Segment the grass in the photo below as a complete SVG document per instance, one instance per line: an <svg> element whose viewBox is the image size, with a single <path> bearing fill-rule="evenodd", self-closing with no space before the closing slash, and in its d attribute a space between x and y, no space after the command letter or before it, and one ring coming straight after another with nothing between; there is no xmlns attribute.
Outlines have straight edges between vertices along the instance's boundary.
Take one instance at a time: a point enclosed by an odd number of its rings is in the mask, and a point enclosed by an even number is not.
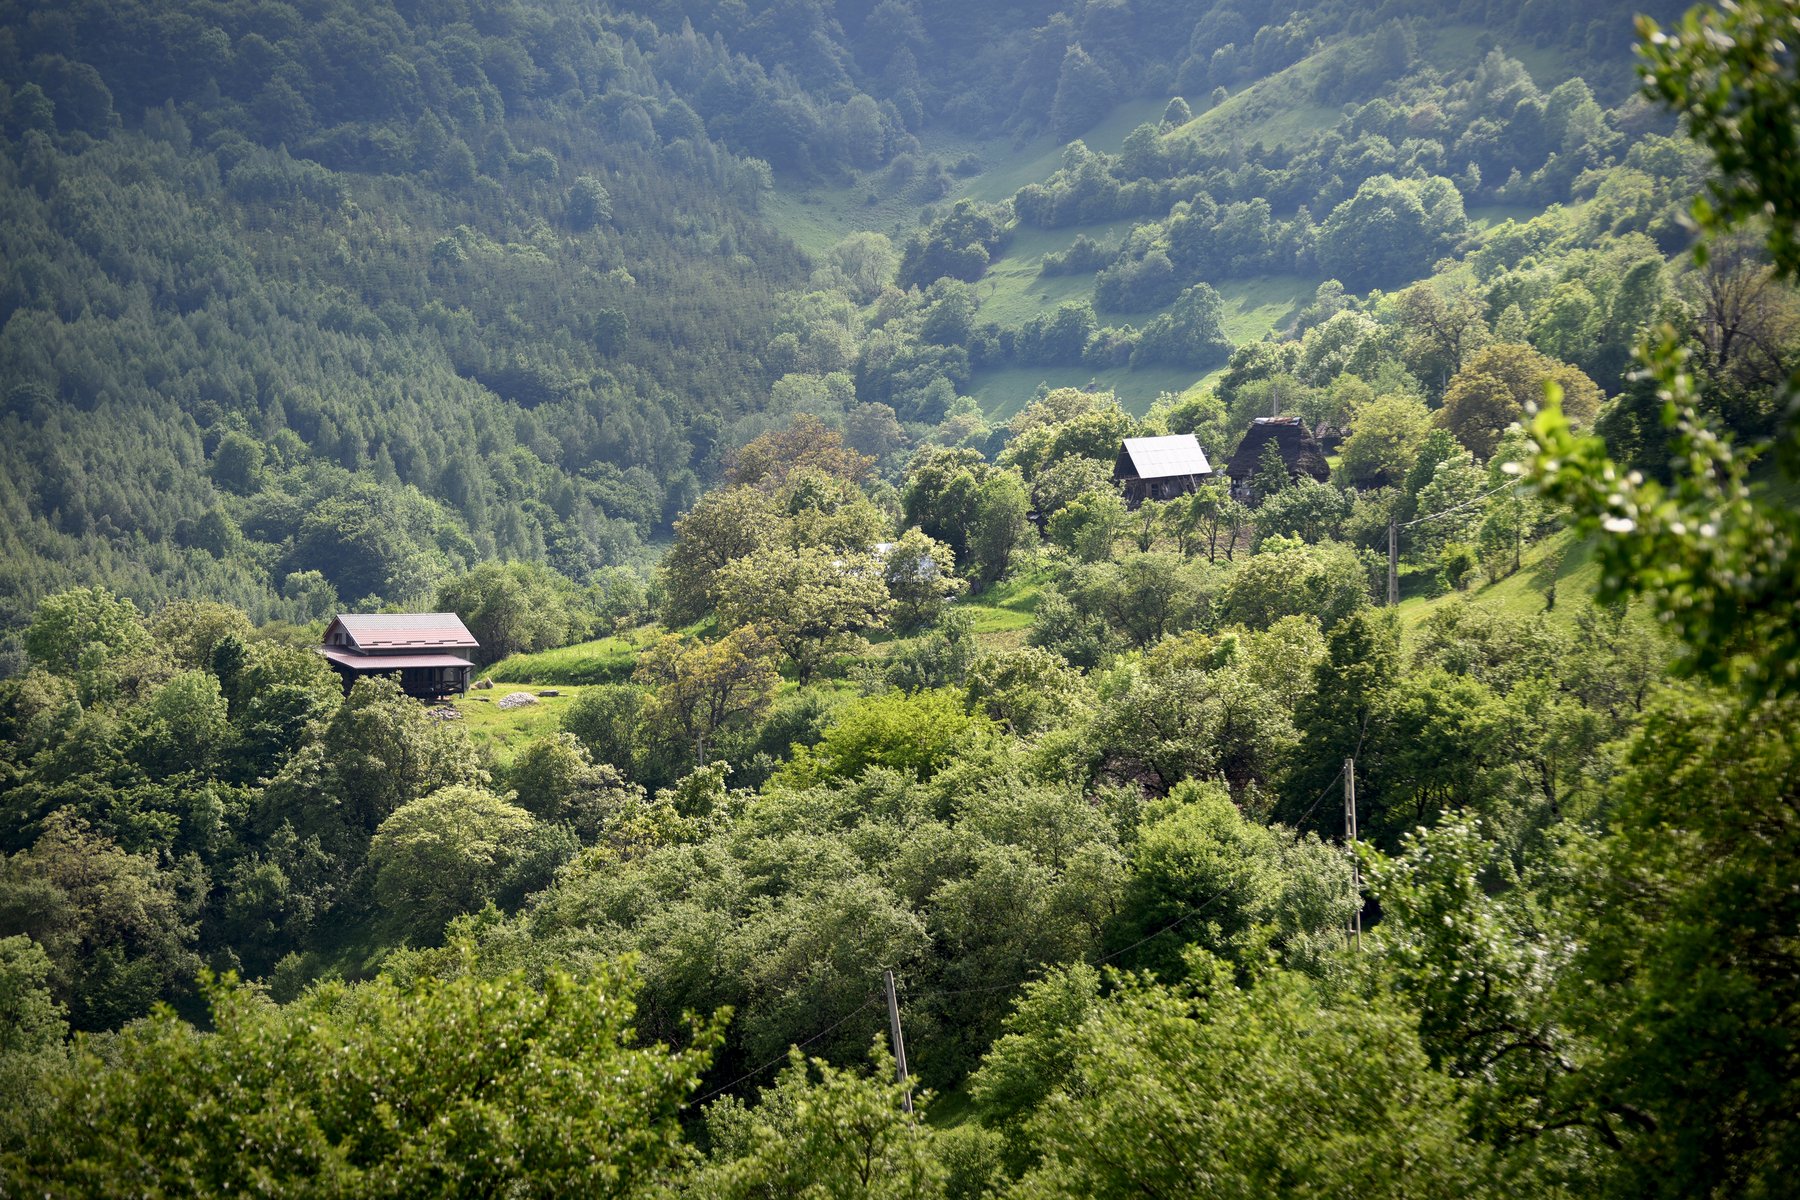
<svg viewBox="0 0 1800 1200"><path fill-rule="evenodd" d="M1548 595L1554 584L1558 604L1547 612L1551 621L1571 628L1582 601L1591 597L1599 580L1599 568L1592 558L1592 541L1578 540L1572 531L1561 531L1525 549L1520 570L1489 584L1483 575L1466 591L1434 595L1434 572L1423 570L1402 574L1402 598L1397 610L1404 630L1415 631L1438 610L1464 601L1517 618L1529 618L1545 612Z"/></svg>
<svg viewBox="0 0 1800 1200"><path fill-rule="evenodd" d="M1235 146L1260 143L1267 148L1298 146L1334 125L1342 116L1338 107L1319 103L1314 99L1318 63L1310 57L1275 74L1259 79L1165 136L1168 141L1191 144L1203 152L1216 153Z"/></svg>
<svg viewBox="0 0 1800 1200"><path fill-rule="evenodd" d="M1235 343L1254 342L1287 325L1313 300L1321 280L1292 275L1273 275L1215 285L1222 301L1222 325L1227 336Z"/></svg>
<svg viewBox="0 0 1800 1200"><path fill-rule="evenodd" d="M934 205L942 209L965 197L992 204L1010 198L1021 186L1047 178L1059 167L1064 146L1047 134L1021 143L1004 138L981 141L953 135L931 134L923 139L921 160L936 158L948 167L971 154L985 165L979 173L955 182L944 198L928 199L922 187L923 170L904 182L896 181L888 168L851 174L847 179L824 181L779 177L775 191L762 202L762 216L808 253L818 254L854 231L875 231L887 234L899 244L919 226L924 209ZM1117 105L1102 122L1083 134L1082 141L1094 148L1115 153L1138 123L1159 121L1166 100L1142 99Z"/></svg>
<svg viewBox="0 0 1800 1200"><path fill-rule="evenodd" d="M1047 277L1040 274L1043 260L1048 254L1067 249L1082 234L1105 246L1118 246L1136 222L1124 218L1118 221L1047 230L1021 226L1012 233L1001 255L974 285L980 303L978 318L1015 326L1068 300L1093 301L1094 276L1091 272Z"/></svg>
<svg viewBox="0 0 1800 1200"><path fill-rule="evenodd" d="M1493 229L1509 219L1524 223L1542 214L1544 210L1541 206L1491 204L1472 207L1467 210L1467 216L1472 226L1478 230L1485 232Z"/></svg>
<svg viewBox="0 0 1800 1200"><path fill-rule="evenodd" d="M471 692L455 701L455 707L463 713L462 726L477 745L487 748L499 763L507 765L526 744L560 731L562 715L572 705L583 688L567 685L549 689L509 681L496 681L492 689ZM537 704L509 710L499 708L498 700L518 690L530 692L540 697ZM556 691L557 695L544 695L544 691Z"/></svg>
<svg viewBox="0 0 1800 1200"><path fill-rule="evenodd" d="M1143 369L1072 367L1015 367L977 372L971 390L989 421L1002 424L1029 402L1040 382L1053 387L1086 387L1092 384L1115 392L1126 410L1141 417L1162 391L1181 393L1191 386L1201 374L1191 369L1162 367Z"/></svg>
<svg viewBox="0 0 1800 1200"><path fill-rule="evenodd" d="M646 626L622 634L548 651L510 656L483 670L480 678L519 684L582 685L622 682L627 681L635 665L637 654L648 641L661 632L660 627Z"/></svg>
<svg viewBox="0 0 1800 1200"><path fill-rule="evenodd" d="M952 193L952 199L966 197L992 204L1009 198L1024 185L1045 180L1060 167L1065 144L1046 134L1022 143L999 139L962 145L961 153L973 153L985 161L985 168ZM1134 99L1115 106L1104 119L1078 136L1088 148L1109 153L1117 153L1128 135L1140 124L1159 122L1168 100L1164 99ZM929 151L937 148L928 143Z"/></svg>
<svg viewBox="0 0 1800 1200"><path fill-rule="evenodd" d="M1044 587L1050 580L1049 569L1040 567L1014 576L992 586L979 595L960 601L955 607L972 615L975 621L974 630L977 636L1014 634L1028 628L1031 624Z"/></svg>
<svg viewBox="0 0 1800 1200"><path fill-rule="evenodd" d="M1162 366L1138 369L1123 367L1012 367L976 372L971 390L989 421L1003 422L1020 410L1031 398L1040 382L1053 387L1097 385L1115 391L1126 410L1141 417L1162 392L1182 394L1214 377L1224 364L1220 362L1209 372L1187 368ZM1297 276L1273 276L1223 284L1218 288L1222 301L1222 326L1234 344L1255 341L1286 325L1313 297L1319 281ZM1046 282L1064 284L1066 278Z"/></svg>

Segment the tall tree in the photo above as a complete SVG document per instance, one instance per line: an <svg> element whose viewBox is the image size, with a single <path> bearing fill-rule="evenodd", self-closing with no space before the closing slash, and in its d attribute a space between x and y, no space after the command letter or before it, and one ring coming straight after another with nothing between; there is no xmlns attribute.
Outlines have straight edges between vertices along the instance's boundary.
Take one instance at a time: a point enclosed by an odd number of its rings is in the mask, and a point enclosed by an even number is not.
<svg viewBox="0 0 1800 1200"><path fill-rule="evenodd" d="M742 625L715 641L686 641L674 635L665 635L641 652L635 672L636 681L656 688L647 706L647 719L679 733L693 749L696 765L705 765L707 745L716 735L738 720L751 719L767 711L780 680L773 661L777 643L756 625Z"/></svg>

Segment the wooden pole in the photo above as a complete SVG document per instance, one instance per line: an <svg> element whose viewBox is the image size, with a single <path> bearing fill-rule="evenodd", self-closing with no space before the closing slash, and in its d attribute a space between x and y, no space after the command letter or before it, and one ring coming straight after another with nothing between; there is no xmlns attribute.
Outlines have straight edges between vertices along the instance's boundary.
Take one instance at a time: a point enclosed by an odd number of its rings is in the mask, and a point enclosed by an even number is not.
<svg viewBox="0 0 1800 1200"><path fill-rule="evenodd" d="M892 1045L896 1068L897 1082L907 1084L908 1071L899 1013L894 976L890 968L884 971L884 981L891 1026ZM902 1093L903 1110L910 1116L914 1111L909 1087Z"/></svg>
<svg viewBox="0 0 1800 1200"><path fill-rule="evenodd" d="M1391 518L1389 523L1388 540L1387 606L1391 607L1396 606L1398 602L1397 563L1397 522Z"/></svg>
<svg viewBox="0 0 1800 1200"><path fill-rule="evenodd" d="M1356 854L1358 838L1355 780L1355 762L1353 758L1346 758L1343 771L1344 792L1345 836L1351 858L1353 899L1353 909L1348 919L1346 928L1347 940L1353 941L1360 952L1362 893L1362 883L1360 873L1360 864Z"/></svg>

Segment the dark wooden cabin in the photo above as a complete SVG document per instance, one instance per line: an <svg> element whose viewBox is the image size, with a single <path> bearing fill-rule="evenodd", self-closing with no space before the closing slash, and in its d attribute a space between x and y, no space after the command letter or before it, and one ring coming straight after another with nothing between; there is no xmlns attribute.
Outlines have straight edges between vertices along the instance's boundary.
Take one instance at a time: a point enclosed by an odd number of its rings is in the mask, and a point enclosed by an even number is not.
<svg viewBox="0 0 1800 1200"><path fill-rule="evenodd" d="M468 691L473 664L467 655L480 645L455 613L424 614L340 614L328 625L320 651L340 676L347 691L357 678L368 675L393 675L407 694L420 699L436 700Z"/></svg>
<svg viewBox="0 0 1800 1200"><path fill-rule="evenodd" d="M1134 510L1146 500L1169 500L1179 495L1192 494L1214 472L1193 434L1125 439L1115 461L1113 480L1122 490L1128 506Z"/></svg>
<svg viewBox="0 0 1800 1200"><path fill-rule="evenodd" d="M1291 480L1305 474L1320 482L1328 481L1330 474L1325 451L1313 433L1298 416L1255 418L1224 470L1231 482L1231 493L1234 499L1253 503L1255 499L1252 483L1265 446L1272 442L1278 447Z"/></svg>

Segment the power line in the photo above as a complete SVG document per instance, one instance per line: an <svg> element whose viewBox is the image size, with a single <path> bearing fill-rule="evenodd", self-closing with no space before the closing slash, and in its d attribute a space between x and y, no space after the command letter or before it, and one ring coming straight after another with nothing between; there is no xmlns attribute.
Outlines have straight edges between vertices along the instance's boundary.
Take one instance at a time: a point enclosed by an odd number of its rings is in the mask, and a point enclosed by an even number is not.
<svg viewBox="0 0 1800 1200"><path fill-rule="evenodd" d="M1401 529L1443 518L1470 507L1498 493L1512 488L1516 485L1509 482L1492 489L1448 509L1406 522L1398 524L1397 528Z"/></svg>
<svg viewBox="0 0 1800 1200"><path fill-rule="evenodd" d="M823 1029L798 1042L793 1043L779 1056L768 1061L733 1080L683 1105L686 1108L697 1106L726 1091L761 1074L770 1068L786 1061L793 1050L803 1048L828 1035L879 1000L880 996L870 996L864 1003Z"/></svg>
<svg viewBox="0 0 1800 1200"><path fill-rule="evenodd" d="M1297 838L1301 835L1305 825L1324 798L1336 785L1343 778L1344 768L1340 767L1339 772L1328 782L1305 812L1295 824L1294 829Z"/></svg>

